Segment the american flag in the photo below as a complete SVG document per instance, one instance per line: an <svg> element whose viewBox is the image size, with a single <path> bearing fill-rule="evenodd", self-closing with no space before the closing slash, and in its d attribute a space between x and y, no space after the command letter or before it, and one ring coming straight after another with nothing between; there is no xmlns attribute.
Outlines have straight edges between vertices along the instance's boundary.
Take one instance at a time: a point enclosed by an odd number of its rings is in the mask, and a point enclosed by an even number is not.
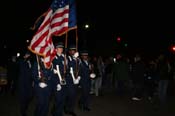
<svg viewBox="0 0 175 116"><path fill-rule="evenodd" d="M48 68L51 66L51 63L56 53L53 43L52 38L53 35L58 36L60 36L68 31L69 29L76 28L76 14L72 14L70 13L75 13L75 4L74 0L53 0L53 1L50 7L46 13L43 21L39 27L35 35L34 35L28 48L35 54L43 56L44 58L45 67Z"/></svg>

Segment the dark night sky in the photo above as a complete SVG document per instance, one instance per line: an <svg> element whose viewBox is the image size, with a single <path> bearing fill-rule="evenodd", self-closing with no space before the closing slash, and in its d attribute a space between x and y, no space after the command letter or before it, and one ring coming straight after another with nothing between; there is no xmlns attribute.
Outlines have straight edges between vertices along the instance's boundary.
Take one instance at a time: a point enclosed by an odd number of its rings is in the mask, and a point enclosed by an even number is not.
<svg viewBox="0 0 175 116"><path fill-rule="evenodd" d="M95 50L101 53L111 53L107 51L115 50L117 36L121 36L122 40L123 41L128 43L128 49L135 49L146 52L151 52L156 51L162 49L167 49L167 46L174 42L175 44L175 19L173 14L175 10L171 3L149 2L131 2L109 1L81 0L77 0L77 20L79 32L80 33L79 40L80 45L85 42L90 50ZM4 9L0 11L4 11L1 19L3 23L1 34L5 36L1 40L1 46L5 43L13 49L14 48L20 48L18 46L23 46L26 39L30 40L34 32L29 29L34 23L37 18L38 17L47 10L50 5L51 0L29 0L21 1L17 0L19 1L14 1L10 4L4 2L0 4L5 6L9 6L11 12ZM90 26L89 30L84 30L82 25L86 24L87 22ZM10 16L13 14L15 17Z"/></svg>

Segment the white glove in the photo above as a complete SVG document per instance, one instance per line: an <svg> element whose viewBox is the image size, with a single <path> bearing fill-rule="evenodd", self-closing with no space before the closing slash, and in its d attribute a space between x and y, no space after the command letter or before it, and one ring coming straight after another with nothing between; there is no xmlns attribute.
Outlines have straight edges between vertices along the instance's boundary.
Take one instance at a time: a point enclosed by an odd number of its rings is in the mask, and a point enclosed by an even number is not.
<svg viewBox="0 0 175 116"><path fill-rule="evenodd" d="M57 70L53 69L55 70L53 70L54 74L57 74Z"/></svg>
<svg viewBox="0 0 175 116"><path fill-rule="evenodd" d="M79 84L79 82L81 78L79 75L77 78L73 80L74 84Z"/></svg>
<svg viewBox="0 0 175 116"><path fill-rule="evenodd" d="M80 55L79 54L77 51L74 55L75 59L76 58Z"/></svg>
<svg viewBox="0 0 175 116"><path fill-rule="evenodd" d="M43 88L47 87L47 84L43 82L40 82L39 85L39 87Z"/></svg>
<svg viewBox="0 0 175 116"><path fill-rule="evenodd" d="M77 80L76 78L73 82L75 83L73 84L78 84L79 82L78 78Z"/></svg>
<svg viewBox="0 0 175 116"><path fill-rule="evenodd" d="M82 78L79 76L76 78L79 80Z"/></svg>
<svg viewBox="0 0 175 116"><path fill-rule="evenodd" d="M57 84L57 91L60 91L61 89L61 85L59 84Z"/></svg>
<svg viewBox="0 0 175 116"><path fill-rule="evenodd" d="M91 73L90 75L90 79L91 77L92 79L96 77L96 74L95 73Z"/></svg>

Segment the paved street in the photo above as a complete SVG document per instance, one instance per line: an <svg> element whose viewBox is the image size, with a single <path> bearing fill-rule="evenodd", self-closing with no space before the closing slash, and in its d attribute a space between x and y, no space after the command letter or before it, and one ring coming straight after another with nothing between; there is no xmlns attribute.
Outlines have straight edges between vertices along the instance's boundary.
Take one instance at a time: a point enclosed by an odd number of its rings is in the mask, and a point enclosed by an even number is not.
<svg viewBox="0 0 175 116"><path fill-rule="evenodd" d="M157 102L151 102L145 98L140 101L133 101L131 100L129 95L128 95L121 97L117 96L114 92L115 91L107 91L102 95L97 97L94 95L91 96L91 109L93 109L89 112L84 112L79 109L77 104L76 110L77 116L175 116L175 96L169 96L169 99L167 104L163 106L159 106ZM0 97L0 116L20 116L19 113L19 107L17 99L17 97L9 94L3 95L5 94L1 94ZM33 100L30 105L28 113L29 113L29 116L33 116L34 106L34 100ZM52 101L51 104L50 106L52 106ZM67 116L69 115L64 115Z"/></svg>

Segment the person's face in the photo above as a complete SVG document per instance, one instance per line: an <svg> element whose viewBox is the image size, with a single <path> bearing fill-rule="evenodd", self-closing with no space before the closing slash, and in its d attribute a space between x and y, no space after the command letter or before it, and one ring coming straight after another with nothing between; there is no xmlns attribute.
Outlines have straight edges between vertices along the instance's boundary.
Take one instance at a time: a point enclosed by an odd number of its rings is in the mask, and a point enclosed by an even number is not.
<svg viewBox="0 0 175 116"><path fill-rule="evenodd" d="M16 62L16 56L13 56L12 59L13 62Z"/></svg>
<svg viewBox="0 0 175 116"><path fill-rule="evenodd" d="M25 54L24 57L26 59L30 57L30 54Z"/></svg>
<svg viewBox="0 0 175 116"><path fill-rule="evenodd" d="M71 49L73 50L69 50L69 54L72 55L74 55L76 51L77 50Z"/></svg>
<svg viewBox="0 0 175 116"><path fill-rule="evenodd" d="M81 56L83 60L88 60L88 55L83 55Z"/></svg>
<svg viewBox="0 0 175 116"><path fill-rule="evenodd" d="M58 54L62 54L63 52L63 48L58 48L56 49Z"/></svg>

